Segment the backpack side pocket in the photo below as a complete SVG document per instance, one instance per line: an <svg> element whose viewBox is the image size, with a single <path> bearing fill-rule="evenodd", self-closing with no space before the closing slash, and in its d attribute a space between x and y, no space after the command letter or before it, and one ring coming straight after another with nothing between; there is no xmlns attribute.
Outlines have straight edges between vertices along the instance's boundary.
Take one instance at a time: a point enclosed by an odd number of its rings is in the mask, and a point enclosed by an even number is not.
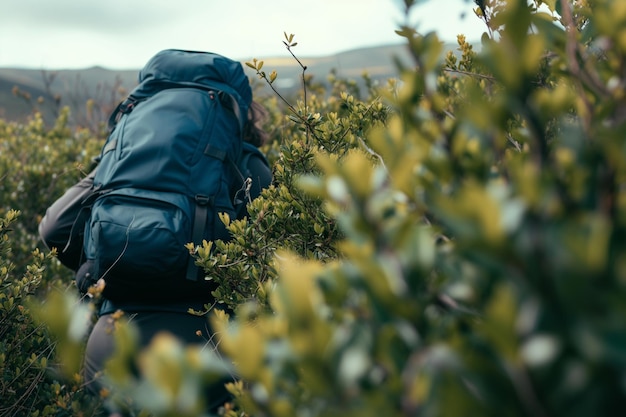
<svg viewBox="0 0 626 417"><path fill-rule="evenodd" d="M92 209L90 222L87 226L85 236L85 250L88 260L93 260L96 277L106 281L105 297L108 289L143 286L148 290L151 283L161 281L171 280L173 276L180 275L190 254L184 245L190 240L191 221L185 213L189 213L188 200L185 196L168 193L157 193L143 190L125 189L108 193L98 198Z"/></svg>

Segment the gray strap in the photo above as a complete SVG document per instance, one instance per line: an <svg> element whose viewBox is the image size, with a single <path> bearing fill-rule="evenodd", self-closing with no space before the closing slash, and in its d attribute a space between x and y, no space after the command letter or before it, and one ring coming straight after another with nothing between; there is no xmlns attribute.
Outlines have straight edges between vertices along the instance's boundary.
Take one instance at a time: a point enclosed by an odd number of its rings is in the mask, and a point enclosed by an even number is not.
<svg viewBox="0 0 626 417"><path fill-rule="evenodd" d="M114 139L106 143L103 149L101 154L104 155L110 151L114 150L116 148L117 144L117 139Z"/></svg>
<svg viewBox="0 0 626 417"><path fill-rule="evenodd" d="M201 244L208 219L208 208L214 203L213 198L205 196L195 196L196 201L192 235L192 241L195 246ZM196 265L193 256L190 255L187 267L186 279L192 281L198 281L198 269Z"/></svg>

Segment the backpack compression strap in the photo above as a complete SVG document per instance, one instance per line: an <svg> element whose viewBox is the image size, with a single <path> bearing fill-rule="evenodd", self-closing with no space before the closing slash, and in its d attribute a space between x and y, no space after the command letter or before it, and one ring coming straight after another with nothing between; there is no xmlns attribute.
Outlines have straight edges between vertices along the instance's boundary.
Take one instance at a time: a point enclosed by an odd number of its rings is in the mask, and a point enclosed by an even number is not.
<svg viewBox="0 0 626 417"><path fill-rule="evenodd" d="M214 204L214 197L201 196L199 195L195 197L196 204L193 224L192 241L194 245L200 243L202 239L208 218L208 207ZM196 267L194 258L190 255L188 260L186 276L186 280L194 281L198 281L198 268Z"/></svg>
<svg viewBox="0 0 626 417"><path fill-rule="evenodd" d="M112 131L122 115L126 114L131 112L135 105L147 97L140 99L130 95L124 100L119 103L114 110L110 116L108 120L108 125L109 131Z"/></svg>

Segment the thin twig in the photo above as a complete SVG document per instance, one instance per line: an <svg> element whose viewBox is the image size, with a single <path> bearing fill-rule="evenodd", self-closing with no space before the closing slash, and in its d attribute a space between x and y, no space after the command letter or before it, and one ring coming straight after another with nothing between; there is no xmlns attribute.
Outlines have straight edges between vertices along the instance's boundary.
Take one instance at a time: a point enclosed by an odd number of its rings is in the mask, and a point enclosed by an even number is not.
<svg viewBox="0 0 626 417"><path fill-rule="evenodd" d="M608 93L602 84L592 72L586 71L581 68L578 61L578 54L582 56L576 36L577 30L573 17L571 6L567 0L561 0L562 17L565 28L566 26L567 38L565 48L568 64L573 77L573 81L580 91L580 96L587 110L587 116L583 118L584 127L586 132L589 132L591 122L590 118L593 113L593 106L587 97L584 86L586 86L599 96L604 96Z"/></svg>
<svg viewBox="0 0 626 417"><path fill-rule="evenodd" d="M443 68L443 71L448 72L460 74L483 79L487 80L491 82L496 82L496 80L493 76L476 73L450 68Z"/></svg>

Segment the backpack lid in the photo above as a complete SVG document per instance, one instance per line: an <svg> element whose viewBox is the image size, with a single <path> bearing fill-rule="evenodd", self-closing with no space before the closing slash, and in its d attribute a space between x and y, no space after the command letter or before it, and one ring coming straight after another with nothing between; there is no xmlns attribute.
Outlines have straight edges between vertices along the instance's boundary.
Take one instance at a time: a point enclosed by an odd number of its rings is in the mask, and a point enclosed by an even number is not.
<svg viewBox="0 0 626 417"><path fill-rule="evenodd" d="M194 86L202 86L216 89L232 95L239 105L240 114L247 115L252 98L252 93L248 78L245 74L241 63L212 52L191 51L174 49L166 49L153 56L139 73L139 84L131 94L136 97L149 96L156 90L160 89L164 83Z"/></svg>

